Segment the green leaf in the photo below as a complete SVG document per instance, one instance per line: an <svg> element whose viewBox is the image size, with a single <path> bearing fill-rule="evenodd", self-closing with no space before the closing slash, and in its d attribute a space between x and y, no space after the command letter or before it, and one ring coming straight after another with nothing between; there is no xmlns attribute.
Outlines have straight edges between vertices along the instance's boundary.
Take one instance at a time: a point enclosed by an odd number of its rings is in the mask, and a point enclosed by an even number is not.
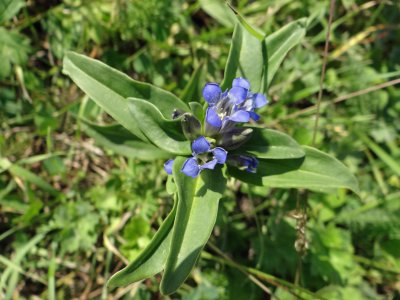
<svg viewBox="0 0 400 300"><path fill-rule="evenodd" d="M265 75L267 71L267 55L265 46L262 41L259 40L250 33L239 23L237 23L234 30L231 46L224 72L224 79L221 85L223 90L230 88L234 78L239 77L247 78L251 84L251 90L255 92L265 92L266 88L265 83L266 79Z"/></svg>
<svg viewBox="0 0 400 300"><path fill-rule="evenodd" d="M129 98L129 108L132 115L131 119L134 119L145 136L153 143L160 148L172 153L177 154L187 155L191 153L190 141L186 140L186 139L182 132L181 122L180 118L173 120L168 120L165 118L157 107L147 101L134 98Z"/></svg>
<svg viewBox="0 0 400 300"><path fill-rule="evenodd" d="M200 3L200 7L208 14L220 23L225 26L230 28L234 26L236 22L236 18L234 13L230 10L223 0L200 0L199 3Z"/></svg>
<svg viewBox="0 0 400 300"><path fill-rule="evenodd" d="M194 101L199 101L202 95L202 88L205 81L206 71L205 64L201 63L193 73L188 83L185 87L180 97L183 101L187 102Z"/></svg>
<svg viewBox="0 0 400 300"><path fill-rule="evenodd" d="M301 42L304 37L306 33L307 20L306 18L302 18L288 24L266 38L265 42L267 46L268 60L267 88L269 86L274 76L282 62L285 57L289 51Z"/></svg>
<svg viewBox="0 0 400 300"><path fill-rule="evenodd" d="M269 129L251 127L253 131L251 138L242 146L233 153L247 153L256 156L257 158L272 159L283 159L300 158L304 156L305 152L297 142L289 136L281 132Z"/></svg>
<svg viewBox="0 0 400 300"><path fill-rule="evenodd" d="M219 200L221 198L226 186L226 181L220 168L204 171L196 178L192 178L185 175L181 172L181 168L186 158L182 157L177 157L173 167L173 174L178 191L178 201L177 212L174 224L171 246L160 287L162 294L169 294L175 292L183 283L189 275L195 264L204 246L207 242L210 236L216 220Z"/></svg>
<svg viewBox="0 0 400 300"><path fill-rule="evenodd" d="M286 188L306 188L323 192L329 189L347 188L358 194L359 192L358 183L356 179L346 166L331 156L316 149L311 147L303 146L305 153L305 157L297 159L260 159L256 174L250 173L233 167L229 167L229 174L243 182L271 187Z"/></svg>
<svg viewBox="0 0 400 300"><path fill-rule="evenodd" d="M112 68L97 60L72 52L68 52L64 58L64 65L63 72L71 77L74 82L92 99L118 122L142 140L146 140L146 138L139 128L139 125L133 120L128 108L128 103L125 98L134 97L146 100L154 105L161 111L164 118L171 119L174 109L181 109L185 111L189 110L185 103L172 94L159 88L149 84L136 81L124 74Z"/></svg>
<svg viewBox="0 0 400 300"><path fill-rule="evenodd" d="M101 126L82 120L82 129L99 144L113 151L118 154L131 158L137 158L143 160L168 159L171 155L167 151L162 150L151 144L144 142L120 125Z"/></svg>
<svg viewBox="0 0 400 300"><path fill-rule="evenodd" d="M235 14L238 20L243 27L251 34L259 40L261 41L264 39L265 35L261 30L250 25L244 17L228 2L225 3L229 6L229 7Z"/></svg>
<svg viewBox="0 0 400 300"><path fill-rule="evenodd" d="M151 241L139 256L131 263L123 269L113 275L106 284L110 287L124 286L150 277L162 271L166 261L170 246L173 225L176 212L176 201L173 208L173 209L162 224Z"/></svg>
<svg viewBox="0 0 400 300"><path fill-rule="evenodd" d="M0 0L0 23L2 23L10 19L17 14L20 9L25 6L25 4L23 0Z"/></svg>
<svg viewBox="0 0 400 300"><path fill-rule="evenodd" d="M274 33L261 40L259 39L261 35L258 30L254 29L249 31L250 26L243 18L238 21L233 34L231 47L225 69L224 78L222 85L223 90L229 88L232 82L235 77L244 77L250 81L252 91L266 93L267 89L284 58L293 47L300 43L305 34L306 20L305 18L290 23ZM246 24L245 28L242 24Z"/></svg>

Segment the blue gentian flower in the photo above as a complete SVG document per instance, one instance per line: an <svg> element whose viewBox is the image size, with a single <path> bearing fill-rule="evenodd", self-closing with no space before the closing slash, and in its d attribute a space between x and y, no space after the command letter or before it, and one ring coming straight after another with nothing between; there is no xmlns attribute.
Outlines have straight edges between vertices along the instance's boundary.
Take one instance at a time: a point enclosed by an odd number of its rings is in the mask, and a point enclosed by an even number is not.
<svg viewBox="0 0 400 300"><path fill-rule="evenodd" d="M206 132L212 135L220 134L228 131L235 127L236 123L247 123L252 119L256 122L260 117L253 111L267 104L268 102L265 96L259 93L254 93L250 91L250 84L245 78L235 78L232 83L232 88L224 92L223 93L218 83L207 83L203 89L203 96L209 105L206 112Z"/></svg>
<svg viewBox="0 0 400 300"><path fill-rule="evenodd" d="M217 164L224 164L227 162L243 170L255 173L259 162L255 157L244 155L231 155L227 161L228 150L236 149L250 138L253 130L248 127L235 127L241 123L246 123L252 120L257 121L260 117L254 110L265 106L268 102L264 94L251 92L249 81L241 77L233 79L231 88L223 92L219 84L215 83L207 83L204 87L202 93L205 100L208 104L205 116L204 127L202 131L201 122L194 116L189 113L182 112L177 110L173 112L173 118L182 118L182 130L187 139L193 140L192 145L192 156L185 161L181 169L184 174L191 177L197 177L203 169L214 169ZM172 168L174 160L170 159L164 165L164 169L168 174L172 174ZM213 141L213 147L206 137L201 135L202 132Z"/></svg>
<svg viewBox="0 0 400 300"><path fill-rule="evenodd" d="M192 177L197 177L203 169L214 169L217 163L220 164L225 164L227 157L227 151L220 147L211 148L211 144L209 142L204 136L201 136L192 142L192 157L188 158L183 165L181 171L186 175Z"/></svg>

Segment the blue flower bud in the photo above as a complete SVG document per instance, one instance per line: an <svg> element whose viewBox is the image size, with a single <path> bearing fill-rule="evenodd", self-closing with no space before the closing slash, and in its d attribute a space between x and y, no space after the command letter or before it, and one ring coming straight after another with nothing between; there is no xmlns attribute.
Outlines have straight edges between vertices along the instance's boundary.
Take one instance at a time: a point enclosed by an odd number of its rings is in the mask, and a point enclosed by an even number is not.
<svg viewBox="0 0 400 300"><path fill-rule="evenodd" d="M242 170L246 170L248 172L255 173L259 163L257 159L256 158L252 156L242 155L232 155L234 156L230 156L229 163L230 164L237 167Z"/></svg>
<svg viewBox="0 0 400 300"><path fill-rule="evenodd" d="M204 87L202 93L203 96L206 101L210 104L215 104L219 99L222 92L221 88L220 87L217 83L207 83Z"/></svg>

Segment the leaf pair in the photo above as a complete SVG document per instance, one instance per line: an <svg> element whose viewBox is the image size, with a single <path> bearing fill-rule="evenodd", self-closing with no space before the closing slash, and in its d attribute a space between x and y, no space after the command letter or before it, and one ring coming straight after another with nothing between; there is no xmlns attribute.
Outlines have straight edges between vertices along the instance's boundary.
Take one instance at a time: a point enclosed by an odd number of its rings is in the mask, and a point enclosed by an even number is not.
<svg viewBox="0 0 400 300"><path fill-rule="evenodd" d="M152 116L155 118L161 117L162 122L171 118L172 114L175 109L180 109L184 111L189 111L187 105L174 95L164 90L149 84L136 81L124 74L98 61L73 52L68 52L64 58L64 65L63 72L71 77L74 82L93 100L120 124L141 140L144 141L149 141L145 134L141 129L142 120L134 119L129 107L132 102L127 99L128 97L144 100L148 105L140 105L147 111L151 110Z"/></svg>
<svg viewBox="0 0 400 300"><path fill-rule="evenodd" d="M179 169L185 160L184 156L175 159L173 175L177 189L177 195L174 207L150 243L139 256L139 257L125 268L117 273L107 283L112 287L124 285L147 278L164 270L160 288L163 294L169 294L175 292L188 277L210 236L217 217L218 205L226 185L226 180L222 175L221 169L203 171L200 177L192 178L184 175Z"/></svg>
<svg viewBox="0 0 400 300"><path fill-rule="evenodd" d="M252 90L256 92L266 93L271 82L280 65L287 54L291 49L300 43L306 32L306 19L304 18L290 23L274 33L264 38L260 38L260 34L257 30L250 27L244 20L239 18L239 22L236 24L233 35L232 42L225 70L225 76L221 87L224 89L228 88L234 78L239 77L245 78L251 82Z"/></svg>

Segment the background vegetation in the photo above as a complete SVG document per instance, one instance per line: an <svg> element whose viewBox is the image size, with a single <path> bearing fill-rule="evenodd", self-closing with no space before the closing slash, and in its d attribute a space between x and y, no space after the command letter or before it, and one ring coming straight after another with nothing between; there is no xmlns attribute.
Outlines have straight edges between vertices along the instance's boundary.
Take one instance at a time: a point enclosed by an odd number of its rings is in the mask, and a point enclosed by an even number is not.
<svg viewBox="0 0 400 300"><path fill-rule="evenodd" d="M109 292L104 285L109 276L138 254L148 242L171 207L172 201L165 189L167 175L162 171L162 163L138 161L108 150L89 136L78 116L100 123L113 122L61 72L63 55L66 50L73 50L101 60L139 80L149 82L181 95L197 96L206 81L221 81L233 29L233 15L223 2L208 0L191 1L63 0L0 0L0 299L160 299L157 277ZM400 83L400 5L398 1L382 0L337 0L316 146L340 159L350 168L360 182L361 198L346 191L333 191L329 194L255 187L230 180L228 191L223 199L214 233L198 265L184 286L170 299L295 299L302 287L316 294L301 298L342 299L400 299L400 100L400 89L395 86ZM330 1L310 0L295 1L285 0L237 1L231 2L250 23L271 33L293 19L309 17L307 36L301 46L292 51L277 74L269 91L270 105L261 111L264 126L288 132L301 144L311 144ZM301 266L294 244L298 235L295 222L304 215L303 205L307 205L307 235L309 247ZM190 91L184 89L191 79L198 82L198 88Z"/></svg>

